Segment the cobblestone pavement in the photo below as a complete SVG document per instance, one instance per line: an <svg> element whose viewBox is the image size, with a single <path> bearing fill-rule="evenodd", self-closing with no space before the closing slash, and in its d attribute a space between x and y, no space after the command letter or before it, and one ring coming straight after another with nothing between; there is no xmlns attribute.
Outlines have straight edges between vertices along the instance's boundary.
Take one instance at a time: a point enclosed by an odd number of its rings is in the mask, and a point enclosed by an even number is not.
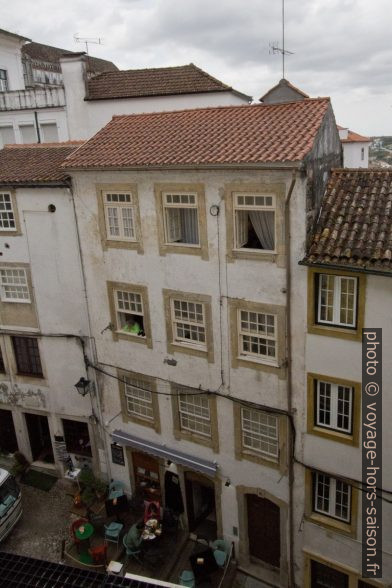
<svg viewBox="0 0 392 588"><path fill-rule="evenodd" d="M0 545L0 550L26 556L57 562L61 560L61 546L62 540L68 538L70 519L70 510L72 502L72 497L65 493L64 480L58 480L49 492L43 491L21 483L23 511L22 517L6 539Z"/></svg>

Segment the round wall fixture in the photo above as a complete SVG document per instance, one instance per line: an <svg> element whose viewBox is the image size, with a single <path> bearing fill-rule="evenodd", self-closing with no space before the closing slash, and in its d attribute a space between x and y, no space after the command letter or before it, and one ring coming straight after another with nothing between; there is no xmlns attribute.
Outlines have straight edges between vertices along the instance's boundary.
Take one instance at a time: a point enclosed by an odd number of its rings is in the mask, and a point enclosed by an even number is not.
<svg viewBox="0 0 392 588"><path fill-rule="evenodd" d="M213 216L218 216L219 214L220 209L219 205L212 205L210 208L210 214Z"/></svg>
<svg viewBox="0 0 392 588"><path fill-rule="evenodd" d="M54 213L56 210L56 206L53 204L49 204L48 206L48 210L50 213Z"/></svg>

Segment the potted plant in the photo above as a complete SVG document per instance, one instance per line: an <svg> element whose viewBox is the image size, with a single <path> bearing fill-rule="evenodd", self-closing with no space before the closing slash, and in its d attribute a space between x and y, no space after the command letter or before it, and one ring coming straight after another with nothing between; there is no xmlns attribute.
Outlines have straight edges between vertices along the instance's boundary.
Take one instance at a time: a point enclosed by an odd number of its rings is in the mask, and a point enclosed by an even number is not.
<svg viewBox="0 0 392 588"><path fill-rule="evenodd" d="M105 497L107 488L107 484L98 478L96 478L90 468L84 468L81 473L79 478L79 482L83 489L81 493L81 498L83 503L87 506L91 506L95 501L97 499L101 500Z"/></svg>
<svg viewBox="0 0 392 588"><path fill-rule="evenodd" d="M22 480L23 476L26 472L30 465L28 461L22 453L16 450L13 457L14 459L14 463L11 469L11 473L18 479L16 480Z"/></svg>

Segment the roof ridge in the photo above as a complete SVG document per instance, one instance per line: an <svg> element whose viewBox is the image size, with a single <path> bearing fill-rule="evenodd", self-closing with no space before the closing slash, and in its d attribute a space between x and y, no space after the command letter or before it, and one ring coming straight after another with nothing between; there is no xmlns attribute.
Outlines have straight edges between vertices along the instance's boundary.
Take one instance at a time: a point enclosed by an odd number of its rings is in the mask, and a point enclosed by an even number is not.
<svg viewBox="0 0 392 588"><path fill-rule="evenodd" d="M65 147L80 146L86 142L83 140L70 140L70 141L47 143L36 143L14 144L8 144L4 145L4 149L11 150L23 149L28 148L28 149L37 148L58 148Z"/></svg>

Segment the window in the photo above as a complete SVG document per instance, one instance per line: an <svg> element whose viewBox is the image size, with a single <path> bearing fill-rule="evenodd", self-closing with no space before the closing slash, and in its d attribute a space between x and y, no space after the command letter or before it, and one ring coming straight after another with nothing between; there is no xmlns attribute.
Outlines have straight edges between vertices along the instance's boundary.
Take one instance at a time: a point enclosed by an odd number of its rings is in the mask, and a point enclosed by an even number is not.
<svg viewBox="0 0 392 588"><path fill-rule="evenodd" d="M180 421L180 427L182 431L187 431L201 435L211 437L211 419L209 401L208 397L205 395L186 393L181 395L180 393L178 401Z"/></svg>
<svg viewBox="0 0 392 588"><path fill-rule="evenodd" d="M0 69L0 92L4 92L8 91L8 86L7 71L3 69Z"/></svg>
<svg viewBox="0 0 392 588"><path fill-rule="evenodd" d="M6 373L4 361L3 356L2 350L0 348L0 373Z"/></svg>
<svg viewBox="0 0 392 588"><path fill-rule="evenodd" d="M35 376L42 377L43 375L37 338L13 336L12 341L18 374L23 375Z"/></svg>
<svg viewBox="0 0 392 588"><path fill-rule="evenodd" d="M123 376L124 382L124 392L125 394L127 411L129 415L139 417L143 419L152 420L154 419L154 415L151 389L152 391L151 383L143 379L140 379L136 377Z"/></svg>
<svg viewBox="0 0 392 588"><path fill-rule="evenodd" d="M206 338L205 315L204 304L180 299L171 299L171 311L174 339L175 343L195 345L206 349Z"/></svg>
<svg viewBox="0 0 392 588"><path fill-rule="evenodd" d="M348 386L341 385L330 382L315 380L315 392L316 396L315 400L316 414L315 425L335 430L343 433L352 434L353 399L353 388Z"/></svg>
<svg viewBox="0 0 392 588"><path fill-rule="evenodd" d="M59 141L57 125L56 123L40 123L41 139L43 143L54 143Z"/></svg>
<svg viewBox="0 0 392 588"><path fill-rule="evenodd" d="M13 207L12 197L10 193L0 193L0 231L16 231L16 222Z"/></svg>
<svg viewBox="0 0 392 588"><path fill-rule="evenodd" d="M361 149L361 161L364 161L365 157L365 149L363 146Z"/></svg>
<svg viewBox="0 0 392 588"><path fill-rule="evenodd" d="M15 134L14 129L12 125L2 125L4 126L0 126L0 135L1 143L0 147L1 147L7 144L15 144Z"/></svg>
<svg viewBox="0 0 392 588"><path fill-rule="evenodd" d="M235 249L242 249L263 250L271 252L275 252L275 195L234 194L234 239Z"/></svg>
<svg viewBox="0 0 392 588"><path fill-rule="evenodd" d="M92 456L91 445L87 423L72 420L62 419L63 425L64 436L67 452L88 456Z"/></svg>
<svg viewBox="0 0 392 588"><path fill-rule="evenodd" d="M132 336L145 337L144 326L144 314L142 297L140 293L117 290L115 292L115 300L117 315L117 329Z"/></svg>
<svg viewBox="0 0 392 588"><path fill-rule="evenodd" d="M199 239L198 212L198 197L196 193L163 193L164 220L165 236L165 242L169 244L185 244L189 246L198 246L200 243Z"/></svg>
<svg viewBox="0 0 392 588"><path fill-rule="evenodd" d="M351 487L344 481L319 473L313 473L314 493L314 511L345 522L350 522L351 494Z"/></svg>
<svg viewBox="0 0 392 588"><path fill-rule="evenodd" d="M346 574L331 567L317 561L311 560L311 586L315 588L349 588L349 576Z"/></svg>
<svg viewBox="0 0 392 588"><path fill-rule="evenodd" d="M37 136L34 124L25 124L23 125L19 125L19 128L23 144L27 144L36 143L37 141Z"/></svg>
<svg viewBox="0 0 392 588"><path fill-rule="evenodd" d="M19 302L30 303L30 298L27 277L25 269L10 268L0 267L1 300L5 302Z"/></svg>
<svg viewBox="0 0 392 588"><path fill-rule="evenodd" d="M107 238L113 240L137 241L136 226L136 216L135 197L130 193L104 193L104 208Z"/></svg>
<svg viewBox="0 0 392 588"><path fill-rule="evenodd" d="M357 293L358 281L356 277L339 276L325 273L319 274L318 287L317 310L317 322L319 323L354 328L356 328L357 316Z"/></svg>
<svg viewBox="0 0 392 588"><path fill-rule="evenodd" d="M246 408L241 408L241 420L242 442L243 448L251 450L273 459L277 460L279 456L278 421L277 416L264 412Z"/></svg>
<svg viewBox="0 0 392 588"><path fill-rule="evenodd" d="M276 362L277 354L277 315L255 312L239 309L238 314L239 350L240 355L253 357L272 362Z"/></svg>

